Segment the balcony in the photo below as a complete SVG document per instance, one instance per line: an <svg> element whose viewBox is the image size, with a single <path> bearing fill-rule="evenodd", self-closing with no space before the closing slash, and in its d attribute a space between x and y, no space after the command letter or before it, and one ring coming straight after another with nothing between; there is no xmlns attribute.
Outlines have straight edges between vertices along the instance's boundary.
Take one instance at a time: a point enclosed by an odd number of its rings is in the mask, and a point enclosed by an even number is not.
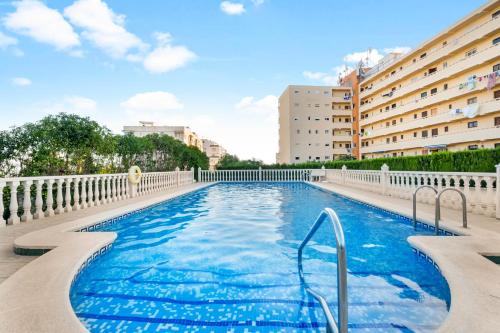
<svg viewBox="0 0 500 333"><path fill-rule="evenodd" d="M473 42L483 38L491 34L499 28L499 23L498 19L492 19L476 27L472 30L461 36L452 40L445 46L428 52L426 57L406 66L394 75L382 81L377 81L373 80L373 87L360 93L360 100L378 92L382 89L402 79L408 75L423 68L441 58L447 56ZM363 83L364 86L384 71L382 71L366 79ZM387 69L392 67L388 66Z"/></svg>
<svg viewBox="0 0 500 333"><path fill-rule="evenodd" d="M333 154L336 155L347 155L351 154L351 149L349 148L333 148L332 151Z"/></svg>
<svg viewBox="0 0 500 333"><path fill-rule="evenodd" d="M348 117L352 116L352 111L351 109L347 110L335 109L336 110L332 110L332 115L336 117Z"/></svg>
<svg viewBox="0 0 500 333"><path fill-rule="evenodd" d="M407 103L385 112L380 113L360 121L360 125L361 127L393 117L402 115L408 112L412 112L421 109L426 108L432 105L453 99L457 97L479 92L486 89L486 82L484 79L483 82L476 82L476 86L473 90L463 89L459 89L459 86L450 87L446 90L442 91L430 96L409 101ZM489 74L490 73L479 73L478 76Z"/></svg>
<svg viewBox="0 0 500 333"><path fill-rule="evenodd" d="M369 138L370 139L381 136L397 133L399 133L415 129L419 129L440 124L451 122L466 118L462 115L450 115L448 111L435 116L431 116L412 120L401 123L397 123L397 125L369 130L371 136L367 137L363 137L363 139ZM492 100L481 104L480 103L479 111L479 115L485 115L500 111L500 100Z"/></svg>
<svg viewBox="0 0 500 333"><path fill-rule="evenodd" d="M333 135L332 137L332 141L335 142L351 142L352 140L352 136L350 135Z"/></svg>
<svg viewBox="0 0 500 333"><path fill-rule="evenodd" d="M336 129L351 129L352 127L352 123L350 122L335 122L334 124L333 122L331 128Z"/></svg>
<svg viewBox="0 0 500 333"><path fill-rule="evenodd" d="M416 148L423 148L427 146L438 145L450 145L460 143L478 141L482 141L494 139L498 139L500 130L498 127L492 127L488 128L466 129L460 132L450 133L433 137L421 138L413 138L389 144L384 143L374 144L367 147L361 147L361 153L387 152L397 150Z"/></svg>
<svg viewBox="0 0 500 333"><path fill-rule="evenodd" d="M337 104L350 104L352 100L352 98L350 95L348 98L343 96L333 96L332 99L332 103Z"/></svg>
<svg viewBox="0 0 500 333"><path fill-rule="evenodd" d="M432 74L419 78L418 80L408 84L399 89L395 90L390 97L377 96L373 101L360 107L360 112L364 112L371 109L379 107L382 105L407 95L431 85L435 85L440 81L454 76L464 71L481 65L497 57L500 52L500 46L498 44L487 47L470 57L465 57L453 64Z"/></svg>

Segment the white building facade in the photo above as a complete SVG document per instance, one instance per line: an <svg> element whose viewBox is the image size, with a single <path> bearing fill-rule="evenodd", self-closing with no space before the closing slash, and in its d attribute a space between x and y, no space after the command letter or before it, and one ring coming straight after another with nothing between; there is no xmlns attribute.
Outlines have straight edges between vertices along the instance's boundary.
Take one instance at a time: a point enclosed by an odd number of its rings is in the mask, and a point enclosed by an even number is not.
<svg viewBox="0 0 500 333"><path fill-rule="evenodd" d="M325 162L351 155L352 143L352 89L348 87L324 86L297 86L293 85L286 88L279 100L279 151L277 155L277 163L283 164L300 163L315 161Z"/></svg>

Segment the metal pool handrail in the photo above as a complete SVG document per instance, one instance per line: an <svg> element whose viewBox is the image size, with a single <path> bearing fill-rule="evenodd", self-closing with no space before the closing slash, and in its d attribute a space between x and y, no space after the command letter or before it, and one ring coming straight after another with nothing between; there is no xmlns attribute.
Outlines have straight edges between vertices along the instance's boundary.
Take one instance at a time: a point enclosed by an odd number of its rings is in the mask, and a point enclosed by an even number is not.
<svg viewBox="0 0 500 333"><path fill-rule="evenodd" d="M347 288L347 267L345 242L343 230L339 219L335 211L330 208L324 208L318 217L310 230L299 247L298 252L298 265L299 275L302 283L306 285L306 291L314 297L320 304L327 320L327 333L347 333L348 323L348 311ZM309 288L305 282L303 273L302 262L302 254L304 248L322 224L328 218L332 225L336 240L337 256L337 284L338 306L338 324L335 320L326 300L322 295Z"/></svg>
<svg viewBox="0 0 500 333"><path fill-rule="evenodd" d="M440 219L441 214L440 213L440 198L443 193L450 190L459 193L462 199L462 208L463 228L467 228L467 209L466 198L465 194L461 191L455 188L446 188L437 193L435 199L435 222L436 234L438 234L438 230Z"/></svg>
<svg viewBox="0 0 500 333"><path fill-rule="evenodd" d="M421 185L415 189L412 196L413 210L413 225L415 230L416 230L417 222L416 214L417 202L417 193L420 189L427 188L432 189L435 193L437 196L438 192L433 186L427 185ZM437 227L436 225L436 229L437 231Z"/></svg>

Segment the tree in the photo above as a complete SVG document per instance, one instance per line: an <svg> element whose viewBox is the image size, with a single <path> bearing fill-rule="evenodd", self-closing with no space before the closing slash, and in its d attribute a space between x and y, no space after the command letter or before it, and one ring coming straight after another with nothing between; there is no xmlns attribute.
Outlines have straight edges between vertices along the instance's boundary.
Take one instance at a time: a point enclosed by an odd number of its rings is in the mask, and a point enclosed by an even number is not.
<svg viewBox="0 0 500 333"><path fill-rule="evenodd" d="M208 168L208 157L197 148L188 146L170 136L154 134L139 138L130 134L124 135L113 135L107 128L88 118L75 115L61 113L53 116L48 116L35 123L29 123L0 133L0 173L4 176L28 176L70 174L86 174L99 173L126 172L131 165L139 165L143 171L166 171L173 170L177 167L184 169L194 167Z"/></svg>

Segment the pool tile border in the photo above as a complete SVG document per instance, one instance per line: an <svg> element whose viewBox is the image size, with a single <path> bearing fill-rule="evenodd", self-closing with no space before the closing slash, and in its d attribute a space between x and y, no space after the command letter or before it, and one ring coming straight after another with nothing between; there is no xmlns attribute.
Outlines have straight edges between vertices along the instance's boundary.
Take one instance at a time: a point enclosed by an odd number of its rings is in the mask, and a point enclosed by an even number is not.
<svg viewBox="0 0 500 333"><path fill-rule="evenodd" d="M307 182L303 182L306 184L317 189L343 198L350 201L355 202L364 206L379 210L389 214L407 222L413 224L413 219L403 215L387 209L380 207L376 205L367 203L342 194L337 193L332 190L326 189L313 183ZM435 226L421 220L417 220L417 226L421 226L422 228L427 229L431 231L435 231ZM445 228L440 228L439 235L448 236L463 236L463 235L456 233Z"/></svg>

